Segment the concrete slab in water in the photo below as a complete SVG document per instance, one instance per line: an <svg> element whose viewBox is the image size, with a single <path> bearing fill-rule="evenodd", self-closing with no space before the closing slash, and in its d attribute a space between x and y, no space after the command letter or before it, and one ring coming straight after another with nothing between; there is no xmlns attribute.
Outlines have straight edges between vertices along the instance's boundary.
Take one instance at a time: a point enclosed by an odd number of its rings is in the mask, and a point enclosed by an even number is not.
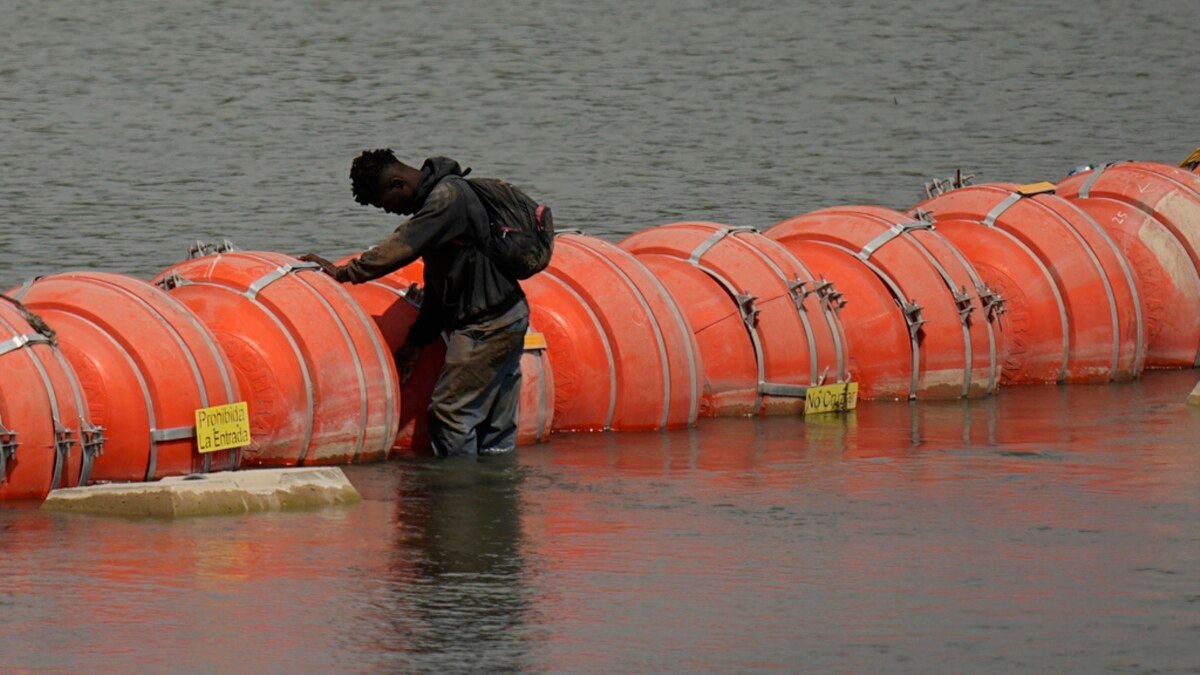
<svg viewBox="0 0 1200 675"><path fill-rule="evenodd" d="M362 498L339 467L312 467L308 468L263 469L167 478L154 482L110 484L55 490L49 494L42 506L43 510L124 516L180 517L305 509L358 502Z"/></svg>

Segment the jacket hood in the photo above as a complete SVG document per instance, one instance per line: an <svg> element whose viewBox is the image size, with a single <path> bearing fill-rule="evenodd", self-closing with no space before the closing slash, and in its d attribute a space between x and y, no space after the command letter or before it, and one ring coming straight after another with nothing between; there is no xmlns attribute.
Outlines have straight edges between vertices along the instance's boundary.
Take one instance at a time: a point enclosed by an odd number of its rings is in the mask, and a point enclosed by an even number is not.
<svg viewBox="0 0 1200 675"><path fill-rule="evenodd" d="M416 189L413 200L413 212L419 211L430 193L440 181L449 176L463 176L467 173L462 170L458 162L452 159L438 156L426 159L421 169L421 177Z"/></svg>

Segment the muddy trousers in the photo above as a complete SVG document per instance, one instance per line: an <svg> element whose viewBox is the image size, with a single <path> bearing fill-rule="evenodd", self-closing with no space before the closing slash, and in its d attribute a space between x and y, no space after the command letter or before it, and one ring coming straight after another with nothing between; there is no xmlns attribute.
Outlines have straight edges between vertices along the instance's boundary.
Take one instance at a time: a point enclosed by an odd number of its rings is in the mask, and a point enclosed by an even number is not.
<svg viewBox="0 0 1200 675"><path fill-rule="evenodd" d="M428 429L434 451L439 456L494 454L512 451L515 447L521 380L520 362L529 321L528 303L523 300L498 318L469 325L449 333L445 364L435 385L428 413Z"/></svg>

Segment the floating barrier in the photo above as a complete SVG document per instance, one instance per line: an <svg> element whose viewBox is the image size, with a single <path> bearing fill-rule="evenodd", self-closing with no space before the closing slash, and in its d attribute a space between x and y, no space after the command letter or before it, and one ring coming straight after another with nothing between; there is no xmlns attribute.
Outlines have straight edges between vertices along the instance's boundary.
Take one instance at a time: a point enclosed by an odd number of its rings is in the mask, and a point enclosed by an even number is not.
<svg viewBox="0 0 1200 675"><path fill-rule="evenodd" d="M1070 200L1107 230L1129 262L1137 279L1143 301L1146 338L1146 368L1180 368L1200 365L1200 310L1200 275L1194 267L1182 242L1159 219L1128 202L1104 197L1083 198L1077 195Z"/></svg>
<svg viewBox="0 0 1200 675"><path fill-rule="evenodd" d="M844 331L835 310L819 296L818 283L802 262L781 245L746 227L731 227L715 223L689 222L649 228L624 239L619 246L633 254L663 282L693 327L704 367L704 392L700 414L706 416L762 414L801 414L808 386L845 381Z"/></svg>
<svg viewBox="0 0 1200 675"><path fill-rule="evenodd" d="M1056 187L1057 194L1069 200L1099 198L1111 199L1129 204L1157 219L1176 237L1183 246L1196 269L1200 273L1200 179L1195 174L1180 168L1148 162L1122 162L1102 166L1094 170L1077 173L1062 180Z"/></svg>
<svg viewBox="0 0 1200 675"><path fill-rule="evenodd" d="M921 398L948 398L989 396L998 384L996 337L992 329L994 296L956 247L932 230L931 222L888 209L874 206L849 206L824 209L782 221L768 230L767 235L786 244L795 240L811 240L842 248L882 278L905 306L905 317L917 351L920 382L915 392Z"/></svg>
<svg viewBox="0 0 1200 675"><path fill-rule="evenodd" d="M103 445L102 431L92 422L79 384L72 369L55 343L53 330L9 296L0 296L0 393L0 500L43 499L51 489L86 484L93 461Z"/></svg>
<svg viewBox="0 0 1200 675"><path fill-rule="evenodd" d="M1128 263L1108 234L1083 212L1052 192L1054 185L1047 183L1028 186L997 184L962 187L933 197L917 205L913 212L927 212L936 220L965 220L1005 230L1014 236L1043 263L1054 279L1064 303L1064 314L1058 318L1067 325L1070 353L1064 382L1100 382L1136 378L1144 367L1145 347L1141 300ZM1040 320L1053 321L1052 316Z"/></svg>
<svg viewBox="0 0 1200 675"><path fill-rule="evenodd" d="M967 259L993 296L990 312L996 315L993 323L999 346L1000 385L1064 382L1069 371L1070 341L1065 304L1050 270L1021 240L1004 230L993 227L980 227L978 222L952 219L939 219L936 223L937 232L953 244Z"/></svg>
<svg viewBox="0 0 1200 675"><path fill-rule="evenodd" d="M531 306L532 323L544 333L555 380L554 430L646 430L689 426L698 416L703 373L700 352L688 321L660 280L631 254L599 238L569 232L558 235L551 265L543 272L522 282Z"/></svg>
<svg viewBox="0 0 1200 675"><path fill-rule="evenodd" d="M342 284L344 288L375 322L390 352L394 354L403 343L418 314L418 306L407 298L408 290L415 279L422 279L419 264L416 274L407 267L380 278L360 284ZM552 428L554 393L552 372L544 338L531 326L521 360L522 380L518 413L517 445L530 445L547 441ZM401 384L399 426L393 450L400 451L432 452L427 429L427 411L434 387L444 363L446 346L444 340L437 340L423 348L409 380Z"/></svg>
<svg viewBox="0 0 1200 675"><path fill-rule="evenodd" d="M175 264L154 280L190 309L210 328L229 357L249 407L252 444L242 452L242 466L318 465L376 461L386 458L395 438L400 395L394 361L374 322L337 281L319 271L319 267L279 253L231 251L222 246L210 253Z"/></svg>
<svg viewBox="0 0 1200 675"><path fill-rule="evenodd" d="M195 429L197 410L241 401L240 391L230 364L211 333L191 311L159 289L142 280L114 273L81 272L55 275L32 281L14 291L14 295L55 329L61 350L80 381L93 422L105 429L104 452L95 459L91 480L117 482L155 480L162 477L234 469L239 461L235 450L201 451Z"/></svg>
<svg viewBox="0 0 1200 675"><path fill-rule="evenodd" d="M836 308L844 327L847 379L859 382L859 397L866 399L913 399L922 388L922 368L915 313L906 313L905 308L908 304L893 281L843 249L830 243L795 238L780 240L783 245L817 275L817 290L822 303Z"/></svg>

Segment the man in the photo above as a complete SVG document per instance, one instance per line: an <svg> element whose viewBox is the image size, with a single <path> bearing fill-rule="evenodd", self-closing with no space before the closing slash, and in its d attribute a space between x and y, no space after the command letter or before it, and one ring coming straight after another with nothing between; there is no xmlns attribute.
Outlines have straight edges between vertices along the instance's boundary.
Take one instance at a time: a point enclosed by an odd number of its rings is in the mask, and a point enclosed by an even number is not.
<svg viewBox="0 0 1200 675"><path fill-rule="evenodd" d="M475 245L490 227L486 210L467 182L458 163L445 157L430 158L418 169L400 162L389 149L365 151L353 161L350 175L355 201L395 214L414 214L389 236L342 267L311 253L300 258L315 263L340 282L362 283L383 276L423 257L425 287L418 317L395 356L402 383L409 379L421 348L447 332L446 362L436 383L428 413L430 439L438 456L497 454L514 450L521 375L520 362L530 312L520 285L503 274Z"/></svg>

